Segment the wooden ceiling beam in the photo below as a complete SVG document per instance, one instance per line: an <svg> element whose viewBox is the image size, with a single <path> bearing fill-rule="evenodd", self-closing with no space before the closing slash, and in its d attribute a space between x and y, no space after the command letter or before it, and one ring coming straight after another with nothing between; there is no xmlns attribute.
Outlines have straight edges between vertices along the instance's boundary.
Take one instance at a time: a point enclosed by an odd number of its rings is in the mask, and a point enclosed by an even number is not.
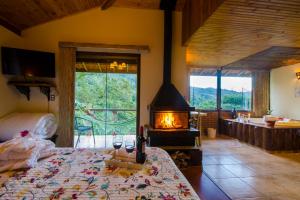
<svg viewBox="0 0 300 200"><path fill-rule="evenodd" d="M103 4L101 6L101 10L106 10L112 6L115 2L117 0L104 0Z"/></svg>
<svg viewBox="0 0 300 200"><path fill-rule="evenodd" d="M291 47L277 46L274 46L262 51L246 57L229 64L223 67L225 69L239 69L243 70L244 69L265 70L269 70L280 67L284 66L289 65L300 63L300 47Z"/></svg>
<svg viewBox="0 0 300 200"><path fill-rule="evenodd" d="M77 13L82 12L86 10L98 7L103 10L109 9L111 6L118 7L123 7L139 9L159 9L160 5L160 0L4 0L0 1L0 21L3 26L17 34L21 34L22 30L47 22L58 19ZM177 0L176 10L181 11L184 6L189 0Z"/></svg>
<svg viewBox="0 0 300 200"><path fill-rule="evenodd" d="M5 19L2 17L0 17L0 25L1 25L7 29L20 36L21 36L21 30L19 29L15 26L10 23Z"/></svg>
<svg viewBox="0 0 300 200"><path fill-rule="evenodd" d="M205 22L216 10L225 0L188 0L190 1L186 1L182 11L182 44L186 45L192 36Z"/></svg>

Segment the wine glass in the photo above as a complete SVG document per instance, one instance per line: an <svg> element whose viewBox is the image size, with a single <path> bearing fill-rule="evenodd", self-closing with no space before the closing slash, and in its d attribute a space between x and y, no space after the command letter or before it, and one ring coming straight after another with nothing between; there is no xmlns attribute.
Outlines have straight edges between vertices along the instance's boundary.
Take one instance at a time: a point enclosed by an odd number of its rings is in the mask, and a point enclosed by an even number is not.
<svg viewBox="0 0 300 200"><path fill-rule="evenodd" d="M132 153L134 151L135 145L135 140L133 139L127 139L125 142L125 148L127 152L128 153Z"/></svg>
<svg viewBox="0 0 300 200"><path fill-rule="evenodd" d="M122 135L114 135L113 138L113 147L117 150L121 148L123 141L123 139Z"/></svg>

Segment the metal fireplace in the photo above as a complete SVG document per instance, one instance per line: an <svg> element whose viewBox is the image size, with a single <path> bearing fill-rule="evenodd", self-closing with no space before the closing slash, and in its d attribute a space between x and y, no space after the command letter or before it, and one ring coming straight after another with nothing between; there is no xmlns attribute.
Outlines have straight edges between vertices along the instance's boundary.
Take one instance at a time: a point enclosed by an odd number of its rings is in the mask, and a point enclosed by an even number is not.
<svg viewBox="0 0 300 200"><path fill-rule="evenodd" d="M199 136L199 131L195 129L190 128L189 120L190 118L190 112L196 109L190 106L181 94L171 82L171 76L172 32L172 11L174 8L176 1L172 0L161 0L161 7L164 11L164 55L163 78L163 83L153 100L150 106L150 128L148 131L149 142L150 146L194 146L195 142L195 137Z"/></svg>
<svg viewBox="0 0 300 200"><path fill-rule="evenodd" d="M195 146L195 138L199 136L199 131L190 127L189 118L190 120L190 111L194 111L194 107L190 107L181 94L177 90L173 84L169 83L164 83L153 100L150 106L150 128L148 131L149 142L150 146Z"/></svg>

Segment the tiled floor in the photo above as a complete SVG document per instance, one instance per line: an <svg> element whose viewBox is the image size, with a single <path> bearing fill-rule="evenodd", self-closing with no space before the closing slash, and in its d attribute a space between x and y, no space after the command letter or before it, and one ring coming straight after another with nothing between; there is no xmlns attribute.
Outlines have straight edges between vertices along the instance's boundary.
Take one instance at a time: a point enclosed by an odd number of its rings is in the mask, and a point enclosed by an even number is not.
<svg viewBox="0 0 300 200"><path fill-rule="evenodd" d="M214 140L203 140L203 170L231 199L249 199L292 200L300 200L300 153L281 153L271 154L260 149L240 142L238 140L226 138L221 138Z"/></svg>
<svg viewBox="0 0 300 200"><path fill-rule="evenodd" d="M85 136L80 136L80 141L78 144L77 148L108 148L112 147L112 142L113 140L111 135L103 136L96 135L95 138L95 147L92 135L83 135ZM127 139L134 139L135 141L136 136L134 135L124 135L123 138L123 147L126 140ZM74 147L75 147L77 140L77 136L75 136L74 139Z"/></svg>

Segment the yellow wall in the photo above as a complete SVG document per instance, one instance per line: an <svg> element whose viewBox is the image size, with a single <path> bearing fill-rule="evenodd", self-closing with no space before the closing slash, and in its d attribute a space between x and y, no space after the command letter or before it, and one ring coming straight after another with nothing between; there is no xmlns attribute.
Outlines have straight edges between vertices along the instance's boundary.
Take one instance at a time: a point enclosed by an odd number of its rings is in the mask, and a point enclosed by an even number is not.
<svg viewBox="0 0 300 200"><path fill-rule="evenodd" d="M189 83L188 76L188 70L186 66L186 48L182 46L181 40L181 36L182 22L181 13L176 13L175 18L176 19L173 19L176 23L173 24L173 36L172 67L172 81L175 85L176 87L187 100L188 98Z"/></svg>
<svg viewBox="0 0 300 200"><path fill-rule="evenodd" d="M300 119L300 97L295 97L295 89L298 88L300 89L300 80L297 80L295 73L300 70L300 63L295 65L287 66L271 70L271 93L270 97L271 103L271 108L274 112L272 114L284 117L295 119Z"/></svg>
<svg viewBox="0 0 300 200"><path fill-rule="evenodd" d="M20 96L14 87L10 86L7 85L7 81L8 77L2 75L2 71L0 70L1 71L0 76L0 117L15 110L16 108L19 96ZM21 38L13 33L9 31L1 26L0 27L0 46L22 47L23 46L23 42ZM0 69L3 69L2 68L0 65ZM1 65L1 61L0 64Z"/></svg>
<svg viewBox="0 0 300 200"><path fill-rule="evenodd" d="M149 114L147 107L151 102L162 83L163 47L163 12L159 10L129 9L125 8L113 8L103 11L97 8L78 14L37 26L23 31L22 37L25 48L30 49L48 51L58 53L58 41L82 42L114 44L150 45L150 53L142 53L141 59L141 124L149 123ZM185 48L181 47L181 13L176 13L175 16L176 23L174 27L175 33L173 39L174 47L172 80L181 92L186 95L187 83L185 61ZM36 88L32 92L32 99L29 103L25 98L21 96L18 101L17 106L18 110L25 111L47 111L48 107L48 103L45 96L41 94ZM58 112L58 97L56 101L49 104L50 110L56 113Z"/></svg>

